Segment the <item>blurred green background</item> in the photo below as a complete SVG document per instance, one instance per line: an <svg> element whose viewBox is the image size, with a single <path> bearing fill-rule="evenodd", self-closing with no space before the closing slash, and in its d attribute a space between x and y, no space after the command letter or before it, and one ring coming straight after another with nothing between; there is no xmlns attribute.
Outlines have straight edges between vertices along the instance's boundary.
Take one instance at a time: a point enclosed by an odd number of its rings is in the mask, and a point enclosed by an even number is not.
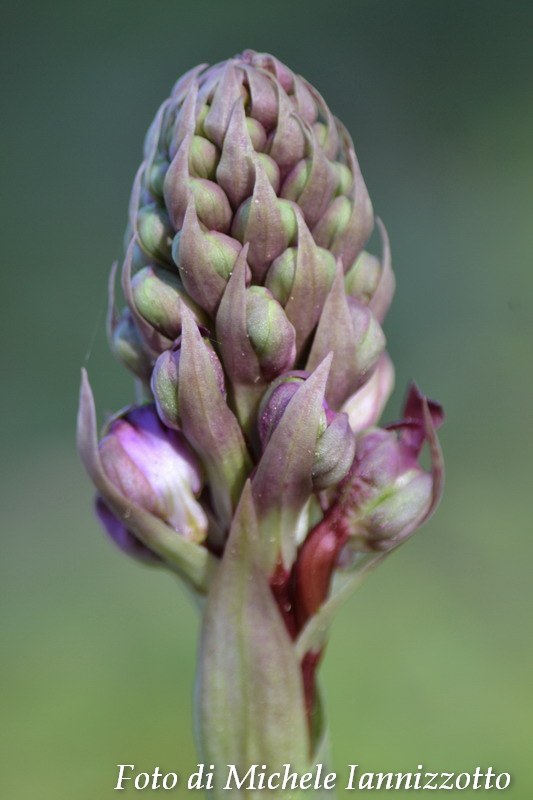
<svg viewBox="0 0 533 800"><path fill-rule="evenodd" d="M388 226L399 290L385 327L397 369L397 388L386 417L397 417L406 383L414 376L424 391L444 402L449 420L441 435L447 463L446 495L436 517L365 584L338 617L322 676L329 706L335 768L342 773L352 761L366 770L469 770L490 766L514 775L509 797L532 797L532 498L533 184L533 4L513 1L359 0L241 2L105 0L3 2L0 57L2 61L2 338L3 387L2 572L4 791L9 800L112 797L118 762L188 773L196 763L192 740L191 705L196 639L196 614L173 579L136 566L109 547L91 514L91 489L74 452L74 426L80 365L88 367L102 415L127 403L132 396L129 378L108 354L103 327L108 267L120 252L128 195L146 127L177 76L198 62L215 62L247 47L270 51L313 82L350 129L376 210Z"/></svg>

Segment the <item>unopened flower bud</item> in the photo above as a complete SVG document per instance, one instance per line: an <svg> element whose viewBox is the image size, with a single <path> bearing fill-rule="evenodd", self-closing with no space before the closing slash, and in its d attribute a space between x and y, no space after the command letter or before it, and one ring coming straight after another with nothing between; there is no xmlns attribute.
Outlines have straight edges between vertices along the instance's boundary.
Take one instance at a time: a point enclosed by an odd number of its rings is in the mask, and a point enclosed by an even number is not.
<svg viewBox="0 0 533 800"><path fill-rule="evenodd" d="M171 257L172 231L168 215L165 210L154 203L143 207L139 210L137 219L139 239L141 245L145 253L164 263L171 263Z"/></svg>
<svg viewBox="0 0 533 800"><path fill-rule="evenodd" d="M381 265L378 258L365 251L363 251L356 260L345 275L345 286L347 294L357 298L363 303L368 304L373 296L378 285L381 274Z"/></svg>
<svg viewBox="0 0 533 800"><path fill-rule="evenodd" d="M357 360L356 368L359 386L364 383L368 375L376 364L385 347L386 342L383 331L377 320L369 308L354 298L348 297L348 305L357 344L356 356Z"/></svg>
<svg viewBox="0 0 533 800"><path fill-rule="evenodd" d="M145 381L149 380L152 365L152 361L146 349L139 331L135 324L130 310L126 307L122 311L115 323L110 334L110 346L115 357L125 366L138 377Z"/></svg>
<svg viewBox="0 0 533 800"><path fill-rule="evenodd" d="M153 404L135 408L112 420L99 446L101 462L109 479L123 495L137 505L162 519L179 534L194 541L201 541L205 538L208 523L204 511L195 498L200 494L202 487L202 478L199 465L181 433L166 428L161 422Z"/></svg>
<svg viewBox="0 0 533 800"><path fill-rule="evenodd" d="M210 314L215 312L241 248L239 242L225 234L215 231L204 231L200 225L195 206L191 203L188 207L183 220L183 226L174 239L172 250L172 257L179 270L184 287L195 302Z"/></svg>
<svg viewBox="0 0 533 800"><path fill-rule="evenodd" d="M247 331L253 348L258 358L263 377L267 380L271 380L281 373L290 369L293 365L296 353L294 328L288 319L282 307L274 298L269 290L261 286L251 286L246 293Z"/></svg>
<svg viewBox="0 0 533 800"><path fill-rule="evenodd" d="M351 492L354 507L348 516L349 523L353 528L356 537L362 536L371 543L392 539L424 517L431 504L433 484L432 476L421 468L411 450L403 444L394 431L375 429L365 434L358 440Z"/></svg>
<svg viewBox="0 0 533 800"><path fill-rule="evenodd" d="M220 152L214 144L204 137L200 136L194 136L191 142L189 154L189 168L191 176L204 179L213 180L216 174L216 169L220 156Z"/></svg>
<svg viewBox="0 0 533 800"><path fill-rule="evenodd" d="M165 176L169 166L169 161L162 159L152 162L152 164L146 178L148 187L153 194L162 199L163 197L163 185Z"/></svg>
<svg viewBox="0 0 533 800"><path fill-rule="evenodd" d="M345 275L345 289L347 294L352 296L369 306L378 321L382 322L387 312L393 297L395 289L395 278L392 269L390 247L387 232L379 217L376 221L382 239L382 254L381 260L363 250Z"/></svg>
<svg viewBox="0 0 533 800"><path fill-rule="evenodd" d="M176 343L172 348L161 353L156 362L152 373L151 386L159 416L168 428L180 429L179 382L179 369L181 353L181 338ZM207 338L202 339L209 357L214 367L220 392L225 396L225 380L222 366L211 344Z"/></svg>
<svg viewBox="0 0 533 800"><path fill-rule="evenodd" d="M315 240L318 245L329 250L333 247L335 239L345 231L350 221L352 213L352 204L349 199L343 196L339 196L332 201L312 231Z"/></svg>
<svg viewBox="0 0 533 800"><path fill-rule="evenodd" d="M312 473L313 487L319 491L334 485L343 479L352 465L356 446L355 437L350 427L348 417L345 413L339 413L332 411L324 399L323 407L318 429ZM307 372L294 371L277 379L268 389L260 406L258 418L258 431L263 450L283 417L289 403L307 377Z"/></svg>
<svg viewBox="0 0 533 800"><path fill-rule="evenodd" d="M356 448L356 442L355 437L350 427L348 416L341 412L334 412L327 409L326 414L327 426L317 439L312 475L314 489L323 490L340 482L347 474L352 464Z"/></svg>
<svg viewBox="0 0 533 800"><path fill-rule="evenodd" d="M296 271L298 247L291 247L286 250L277 258L272 263L267 274L265 285L279 302L284 306L291 297ZM326 292L330 288L336 274L336 260L330 252L317 246L315 251L324 281Z"/></svg>
<svg viewBox="0 0 533 800"><path fill-rule="evenodd" d="M191 299L187 293L177 273L173 273L168 270L151 266L147 266L134 275L132 282L132 290L136 308L143 318L162 334L172 340L176 339L181 333L181 302L185 303L193 313L197 324L206 324L206 317L201 310Z"/></svg>
<svg viewBox="0 0 533 800"><path fill-rule="evenodd" d="M270 385L261 402L258 415L258 431L262 449L264 450L273 432L279 423L288 404L308 374L299 370L280 377Z"/></svg>

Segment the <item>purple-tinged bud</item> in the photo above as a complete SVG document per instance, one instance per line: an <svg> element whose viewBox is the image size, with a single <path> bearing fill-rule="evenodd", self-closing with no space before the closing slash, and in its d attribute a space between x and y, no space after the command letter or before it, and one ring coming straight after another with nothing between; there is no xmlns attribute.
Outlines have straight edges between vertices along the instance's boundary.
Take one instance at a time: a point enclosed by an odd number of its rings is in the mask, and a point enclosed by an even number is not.
<svg viewBox="0 0 533 800"><path fill-rule="evenodd" d="M280 170L278 164L268 155L264 153L258 153L256 156L256 162L260 164L274 191L277 195L280 187Z"/></svg>
<svg viewBox="0 0 533 800"><path fill-rule="evenodd" d="M277 125L278 119L278 95L275 82L266 72L262 72L253 67L249 68L245 67L244 69L250 93L250 99L249 112L250 116L259 122L264 128L268 132ZM246 55L243 53L243 60L246 60Z"/></svg>
<svg viewBox="0 0 533 800"><path fill-rule="evenodd" d="M308 373L301 371L294 371L275 380L268 389L261 402L258 415L258 431L262 449L264 450L274 431L278 425L288 404L305 379Z"/></svg>
<svg viewBox="0 0 533 800"><path fill-rule="evenodd" d="M346 476L353 462L356 446L356 439L350 427L348 416L344 413L332 412L328 410L326 414L327 426L317 439L312 475L314 489L322 490L337 484Z"/></svg>
<svg viewBox="0 0 533 800"><path fill-rule="evenodd" d="M179 369L181 354L181 337L172 348L161 353L154 366L151 379L151 387L160 419L170 428L178 430L181 426L181 419L179 401ZM222 395L226 397L224 372L221 364L211 344L208 339L204 338L202 340L210 360L214 367L219 389Z"/></svg>
<svg viewBox="0 0 533 800"><path fill-rule="evenodd" d="M293 247L286 250L271 264L264 284L284 307L289 300L293 289L296 272L298 252L298 247ZM324 285L325 293L331 288L336 272L336 264L335 259L330 252L322 248L316 247L315 254L318 260L318 265Z"/></svg>
<svg viewBox="0 0 533 800"><path fill-rule="evenodd" d="M192 300L186 291L178 275L173 273L168 270L155 267L147 266L135 274L132 280L132 289L135 306L144 319L159 332L171 340L177 339L181 332L181 302L185 303L192 312L197 324L207 324L206 316L202 311Z"/></svg>
<svg viewBox="0 0 533 800"><path fill-rule="evenodd" d="M322 490L337 484L346 476L353 462L356 444L354 435L350 427L348 417L345 413L339 413L332 411L324 399L319 425L312 470L313 489ZM268 389L261 403L258 418L258 433L264 451L274 431L280 423L289 403L308 376L307 372L295 371L279 377Z"/></svg>
<svg viewBox="0 0 533 800"><path fill-rule="evenodd" d="M214 181L199 177L192 177L190 173L190 162L201 156L193 151L194 137L189 134L184 139L180 146L167 171L164 182L164 196L170 219L176 231L181 228L186 211L192 196L198 218L207 229L225 232L229 229L232 218L232 211L227 196L221 187Z"/></svg>
<svg viewBox="0 0 533 800"><path fill-rule="evenodd" d="M210 110L210 105L206 103L200 109L197 114L194 133L197 135L205 137L205 126L204 128L206 118Z"/></svg>
<svg viewBox="0 0 533 800"><path fill-rule="evenodd" d="M247 331L253 349L257 356L263 377L267 380L271 380L281 373L292 368L296 354L295 335L294 327L289 321L282 307L267 288L260 286L252 286L246 290L246 303Z"/></svg>
<svg viewBox="0 0 533 800"><path fill-rule="evenodd" d="M150 256L163 263L171 263L171 258L172 230L169 218L165 210L154 203L140 208L137 218L137 222L139 242L143 250Z"/></svg>
<svg viewBox="0 0 533 800"><path fill-rule="evenodd" d="M282 187L281 196L287 199L297 202L303 213L307 225L311 228L318 223L334 193L337 181L336 175L323 151L315 142L310 141L311 156L297 164L287 177Z"/></svg>
<svg viewBox="0 0 533 800"><path fill-rule="evenodd" d="M337 274L324 304L313 340L306 367L312 370L328 353L333 352L333 358L326 395L328 403L337 410L368 378L385 346L384 335L371 310L353 298L346 296L341 262L338 261Z"/></svg>
<svg viewBox="0 0 533 800"><path fill-rule="evenodd" d="M144 342L127 306L112 323L109 337L110 347L117 360L125 366L138 377L145 382L149 381L152 367L152 360L145 347Z"/></svg>
<svg viewBox="0 0 533 800"><path fill-rule="evenodd" d="M121 551L144 564L159 565L163 563L161 559L137 538L111 510L100 496L97 496L95 503L95 513L102 527L109 537Z"/></svg>
<svg viewBox="0 0 533 800"><path fill-rule="evenodd" d="M163 186L165 177L170 163L165 159L159 159L151 164L146 176L147 187L151 193L161 199L163 198Z"/></svg>
<svg viewBox="0 0 533 800"><path fill-rule="evenodd" d="M332 249L335 239L340 236L348 227L352 213L352 205L349 199L343 196L338 196L329 205L324 213L313 229L313 235L315 240L318 245L329 250Z"/></svg>
<svg viewBox="0 0 533 800"><path fill-rule="evenodd" d="M361 253L345 275L345 286L347 294L357 298L371 309L379 322L382 322L391 303L395 289L395 280L391 264L390 247L386 230L379 217L376 221L381 236L383 253L381 260L365 251Z"/></svg>
<svg viewBox="0 0 533 800"><path fill-rule="evenodd" d="M200 221L208 230L226 233L230 227L232 219L232 211L227 197L222 188L212 181L200 178L191 178L189 184L195 204L197 214Z"/></svg>
<svg viewBox="0 0 533 800"><path fill-rule="evenodd" d="M255 180L255 170L253 161L254 149L242 101L240 97L236 102L231 114L227 132L223 144L221 156L216 173L216 179L225 192L233 208L237 208L242 202L252 194ZM255 123L263 130L259 123Z"/></svg>
<svg viewBox="0 0 533 800"><path fill-rule="evenodd" d="M354 263L349 269L345 276L345 286L347 294L358 299L367 306L375 292L378 285L381 274L381 263L377 257L363 250L362 252Z"/></svg>
<svg viewBox="0 0 533 800"><path fill-rule="evenodd" d="M334 162L330 164L335 174L336 181L335 196L344 195L349 195L350 192L353 186L353 175L348 167L340 162Z"/></svg>
<svg viewBox="0 0 533 800"><path fill-rule="evenodd" d="M279 107L276 129L269 136L267 142L267 150L269 154L278 164L283 174L303 158L306 151L306 139L303 127L300 121L295 117L293 105L290 100L278 86L277 91Z"/></svg>
<svg viewBox="0 0 533 800"><path fill-rule="evenodd" d="M208 525L207 517L196 499L202 489L202 478L199 465L182 434L168 429L161 422L152 404L135 408L112 420L103 439L99 443L100 456L104 471L109 479L121 493L135 504L163 520L179 534L190 540L200 542L204 540Z"/></svg>
<svg viewBox="0 0 533 800"><path fill-rule="evenodd" d="M432 501L433 485L432 475L421 468L412 452L404 446L393 431L374 429L363 435L358 441L353 471L353 482L351 486L351 499L354 506L347 515L347 521L356 539L360 538L372 546L378 546L381 541L394 539L406 529L410 529L427 514Z"/></svg>
<svg viewBox="0 0 533 800"><path fill-rule="evenodd" d="M261 123L251 117L247 117L245 122L247 130L251 140L253 148L257 152L263 152L265 149L267 140L267 136L264 128Z"/></svg>
<svg viewBox="0 0 533 800"><path fill-rule="evenodd" d="M425 398L414 384L410 388L404 408L404 420L385 429L370 429L358 438L356 455L349 481L342 490L345 515L353 542L374 549L386 549L403 541L430 515L438 503L443 488L443 469L442 456L435 431L444 421L443 409L439 404ZM422 447L428 441L432 462L431 473L424 471L418 460Z"/></svg>
<svg viewBox="0 0 533 800"><path fill-rule="evenodd" d="M386 341L383 331L377 320L369 308L352 297L348 297L347 301L354 332L354 339L356 343L356 368L358 383L362 384L375 366L385 347Z"/></svg>
<svg viewBox="0 0 533 800"><path fill-rule="evenodd" d="M235 215L231 234L243 244L250 242L248 259L255 280L262 282L271 262L278 256L295 240L297 232L297 220L293 205L288 201L278 199L259 160L255 161L255 182L253 195L240 206Z"/></svg>

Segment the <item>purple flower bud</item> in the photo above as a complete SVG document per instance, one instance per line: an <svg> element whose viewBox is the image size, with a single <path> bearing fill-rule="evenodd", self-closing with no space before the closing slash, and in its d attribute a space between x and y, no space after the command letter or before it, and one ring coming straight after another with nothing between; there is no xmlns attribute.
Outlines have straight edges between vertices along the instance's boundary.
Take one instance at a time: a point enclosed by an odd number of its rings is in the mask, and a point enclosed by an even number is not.
<svg viewBox="0 0 533 800"><path fill-rule="evenodd" d="M153 404L134 408L111 421L105 435L99 444L100 458L105 472L110 480L122 494L137 505L162 519L179 534L190 540L201 541L205 538L208 523L205 513L196 499L202 489L202 478L199 464L182 434L167 428L162 424ZM115 538L120 538L121 534L114 528Z"/></svg>
<svg viewBox="0 0 533 800"><path fill-rule="evenodd" d="M336 484L344 478L352 464L355 451L355 438L349 424L348 416L344 413L333 412L324 399L321 421L320 419L312 471L313 488L321 490ZM265 449L274 431L279 424L290 401L308 376L306 372L295 371L282 376L272 384L262 401L258 417L258 431L263 450Z"/></svg>
<svg viewBox="0 0 533 800"><path fill-rule="evenodd" d="M307 373L295 371L282 376L273 382L265 394L261 403L258 415L258 430L262 449L264 450L273 432L279 423L288 404L296 392L307 376Z"/></svg>
<svg viewBox="0 0 533 800"><path fill-rule="evenodd" d="M431 504L432 492L432 477L420 467L412 453L398 439L394 432L379 429L370 431L359 438L354 466L352 496L356 510L348 515L349 524L353 525L356 537L360 533L371 543L394 539L406 528L416 525L417 521L425 516Z"/></svg>
<svg viewBox="0 0 533 800"><path fill-rule="evenodd" d="M385 429L371 429L358 439L356 455L349 483L349 501L347 505L347 520L354 537L379 548L382 542L406 538L427 516L436 502L435 481L441 482L441 464L435 464L433 473L426 472L418 462L418 456L428 436L427 424L424 418L424 403L426 402L433 429L439 427L444 418L441 406L431 401L425 401L416 386L411 386L404 410L404 420Z"/></svg>

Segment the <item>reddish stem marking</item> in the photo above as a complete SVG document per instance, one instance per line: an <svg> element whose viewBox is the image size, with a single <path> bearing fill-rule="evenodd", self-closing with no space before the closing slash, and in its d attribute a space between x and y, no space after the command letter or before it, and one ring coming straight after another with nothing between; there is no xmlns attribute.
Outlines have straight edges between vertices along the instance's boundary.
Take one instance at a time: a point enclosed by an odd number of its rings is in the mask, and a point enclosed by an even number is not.
<svg viewBox="0 0 533 800"><path fill-rule="evenodd" d="M289 634L294 641L310 617L314 615L328 596L333 571L340 552L348 538L348 534L342 508L338 505L331 508L310 533L301 547L292 570L288 572L279 561L270 581L270 586ZM301 665L305 702L308 720L310 727L315 703L315 674L322 655L322 650L306 652Z"/></svg>

